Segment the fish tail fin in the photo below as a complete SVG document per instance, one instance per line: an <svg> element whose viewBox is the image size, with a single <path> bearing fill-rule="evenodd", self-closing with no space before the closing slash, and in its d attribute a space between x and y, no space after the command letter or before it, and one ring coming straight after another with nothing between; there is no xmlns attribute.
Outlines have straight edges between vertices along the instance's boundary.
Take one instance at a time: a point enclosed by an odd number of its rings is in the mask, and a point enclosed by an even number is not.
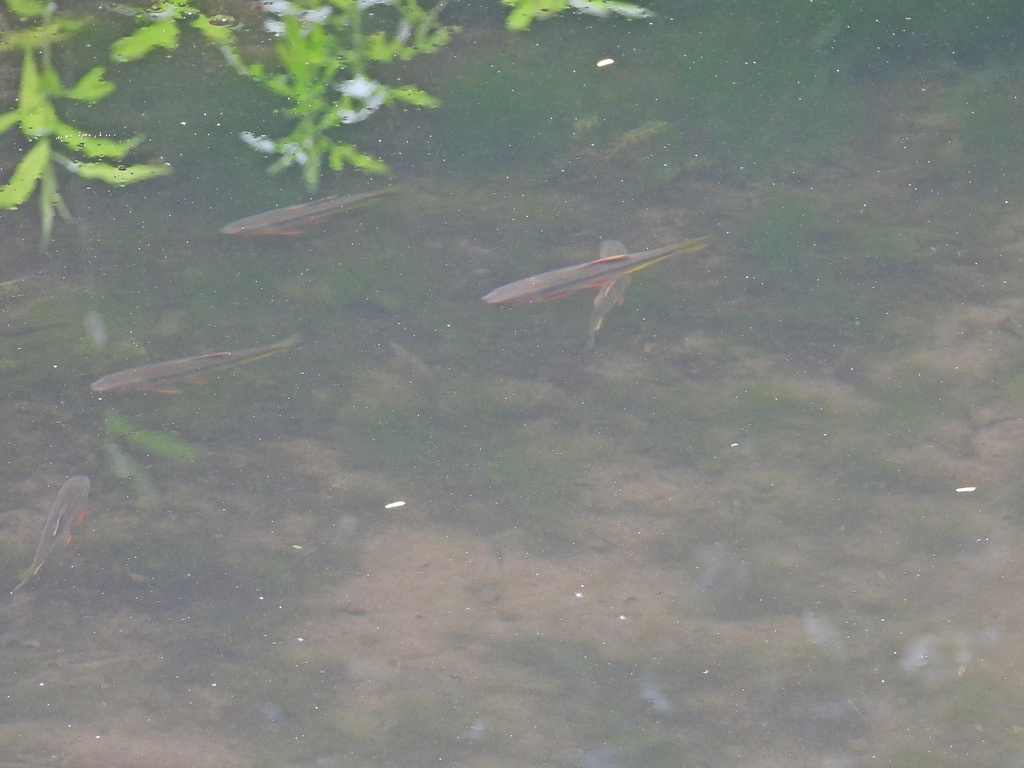
<svg viewBox="0 0 1024 768"><path fill-rule="evenodd" d="M21 580L16 587L13 588L10 593L12 595L22 587L40 570L42 563L37 566L31 567L25 570L21 575Z"/></svg>
<svg viewBox="0 0 1024 768"><path fill-rule="evenodd" d="M678 254L694 252L702 249L706 246L710 236L701 236L703 237L692 238L678 244L672 254Z"/></svg>
<svg viewBox="0 0 1024 768"><path fill-rule="evenodd" d="M300 336L296 334L273 344L268 347L268 351L279 351L299 346L300 342Z"/></svg>
<svg viewBox="0 0 1024 768"><path fill-rule="evenodd" d="M254 362L284 351L291 349L299 345L300 338L297 334L254 351L249 356L233 361L236 364Z"/></svg>

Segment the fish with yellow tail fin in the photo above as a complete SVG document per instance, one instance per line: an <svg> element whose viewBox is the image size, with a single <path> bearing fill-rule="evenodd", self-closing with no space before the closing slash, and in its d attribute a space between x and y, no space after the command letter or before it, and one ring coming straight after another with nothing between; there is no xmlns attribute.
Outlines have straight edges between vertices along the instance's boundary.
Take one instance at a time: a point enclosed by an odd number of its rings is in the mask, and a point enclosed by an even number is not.
<svg viewBox="0 0 1024 768"><path fill-rule="evenodd" d="M22 581L10 592L13 594L37 574L49 555L67 546L73 538L73 531L84 519L86 512L85 506L90 489L90 479L83 475L75 475L67 480L62 486L50 512L40 538L31 566L22 573Z"/></svg>
<svg viewBox="0 0 1024 768"><path fill-rule="evenodd" d="M630 283L634 272L675 255L697 251L705 247L708 237L699 237L661 248L629 254L622 244L616 241L602 241L599 259L557 269L510 283L494 290L482 297L485 303L511 306L561 298L583 289L599 288L590 322L587 347L591 348L607 313L613 308L623 303L626 289Z"/></svg>

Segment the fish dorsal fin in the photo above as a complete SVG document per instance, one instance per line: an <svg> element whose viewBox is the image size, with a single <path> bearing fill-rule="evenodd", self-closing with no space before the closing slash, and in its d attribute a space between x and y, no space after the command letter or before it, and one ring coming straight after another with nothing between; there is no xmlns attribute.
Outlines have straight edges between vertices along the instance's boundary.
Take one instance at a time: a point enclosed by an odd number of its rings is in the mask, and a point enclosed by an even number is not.
<svg viewBox="0 0 1024 768"><path fill-rule="evenodd" d="M600 245L600 249L599 258L603 259L627 254L627 250L621 242L613 240L603 240Z"/></svg>

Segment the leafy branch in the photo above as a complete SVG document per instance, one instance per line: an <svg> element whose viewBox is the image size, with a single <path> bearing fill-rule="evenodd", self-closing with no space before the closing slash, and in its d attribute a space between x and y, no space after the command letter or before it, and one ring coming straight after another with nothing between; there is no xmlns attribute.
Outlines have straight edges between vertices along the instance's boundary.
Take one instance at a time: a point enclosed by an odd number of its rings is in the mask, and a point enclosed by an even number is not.
<svg viewBox="0 0 1024 768"><path fill-rule="evenodd" d="M105 79L103 66L91 68L71 87L64 86L52 60L52 46L76 32L82 25L76 20L55 18L54 6L37 0L6 0L8 8L23 21L32 20L33 26L5 32L0 42L0 50L21 49L22 61L17 107L0 115L0 135L17 126L30 145L5 184L0 185L0 209L14 209L24 203L39 189L41 240L44 246L49 240L55 215L71 218L59 192L55 167L60 166L74 175L119 186L170 173L168 164L123 164L124 157L142 141L141 137L119 140L92 134L72 125L61 118L55 103L60 98L92 104L99 102L114 90L114 85Z"/></svg>
<svg viewBox="0 0 1024 768"><path fill-rule="evenodd" d="M436 107L438 101L417 87L387 85L371 77L370 67L434 51L448 42L452 29L437 22L440 4L427 12L414 0L378 2L371 0L329 0L330 4L313 8L311 0L268 0L261 5L272 17L265 20L266 29L276 36L274 47L278 66L271 70L262 64L245 62L234 46L224 45L221 50L235 70L249 77L287 101L282 113L296 120L293 130L284 137L273 139L244 131L241 138L256 150L279 156L269 169L272 174L293 165L300 167L307 187L312 190L318 185L323 164L337 172L350 165L365 172L383 172L387 166L380 160L357 149L354 145L335 140L328 132L339 126L363 121L387 104L399 102L425 107ZM368 11L374 5L388 6L394 15L392 32Z"/></svg>
<svg viewBox="0 0 1024 768"><path fill-rule="evenodd" d="M363 121L388 104L402 103L425 107L437 107L437 99L413 85L386 85L373 74L383 65L438 50L458 28L441 23L438 17L447 0L425 9L419 0L261 0L265 30L273 36L274 61L269 64L245 60L237 43L233 17L204 14L187 0L160 0L144 10L114 5L112 10L133 15L139 23L135 30L112 43L109 57L116 62L134 62L156 49L176 50L183 25L198 31L207 41L219 47L231 67L284 100L280 112L293 121L293 129L278 139L245 131L240 138L252 148L277 158L268 166L271 173L296 166L310 191L318 185L325 166L337 172L348 166L370 173L386 171L384 161L334 137L338 127ZM120 140L89 133L62 119L56 104L63 98L95 105L114 90L101 65L91 69L68 88L52 63L52 47L77 33L82 22L56 14L54 4L39 0L5 0L8 9L26 25L3 33L0 49L23 52L17 107L0 115L0 134L17 126L29 145L7 182L0 186L0 208L15 209L39 191L42 241L49 241L55 216L70 217L57 186L57 166L75 175L119 186L171 173L169 164L124 164L124 160L143 138ZM500 0L511 8L505 25L514 31L528 28L533 21L570 10L604 16L648 17L649 11L621 0Z"/></svg>

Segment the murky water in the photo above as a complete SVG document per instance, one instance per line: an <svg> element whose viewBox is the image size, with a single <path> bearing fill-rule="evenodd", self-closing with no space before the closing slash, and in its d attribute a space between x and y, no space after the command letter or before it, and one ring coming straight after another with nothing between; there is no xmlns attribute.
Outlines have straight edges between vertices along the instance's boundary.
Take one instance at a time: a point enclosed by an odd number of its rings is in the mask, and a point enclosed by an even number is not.
<svg viewBox="0 0 1024 768"><path fill-rule="evenodd" d="M357 135L392 164L394 178L328 177L322 192L346 194L395 183L401 194L292 238L233 240L216 233L227 220L307 199L295 177L269 175L235 134L256 128L271 104L239 105L238 84L198 50L180 79L124 84L122 107L177 168L177 175L117 192L66 184L76 222L58 226L51 251L39 255L34 208L5 214L1 280L29 276L16 295L0 297L0 323L65 322L66 326L0 340L0 577L12 587L29 561L59 483L76 472L92 478L89 515L72 546L5 604L0 615L0 741L4 765L319 766L708 766L1015 765L1021 763L1021 463L1024 458L1024 199L1021 195L1020 61L993 41L994 56L952 57L921 42L880 52L872 31L819 15L782 20L738 9L635 22L564 19L512 38L485 20L407 75L444 99L438 111L383 113ZM710 234L710 247L642 270L587 352L590 295L501 310L478 300L496 285L597 256L601 239L619 239L633 252ZM89 381L130 365L265 343L299 333L303 347L166 393L92 396Z"/></svg>

